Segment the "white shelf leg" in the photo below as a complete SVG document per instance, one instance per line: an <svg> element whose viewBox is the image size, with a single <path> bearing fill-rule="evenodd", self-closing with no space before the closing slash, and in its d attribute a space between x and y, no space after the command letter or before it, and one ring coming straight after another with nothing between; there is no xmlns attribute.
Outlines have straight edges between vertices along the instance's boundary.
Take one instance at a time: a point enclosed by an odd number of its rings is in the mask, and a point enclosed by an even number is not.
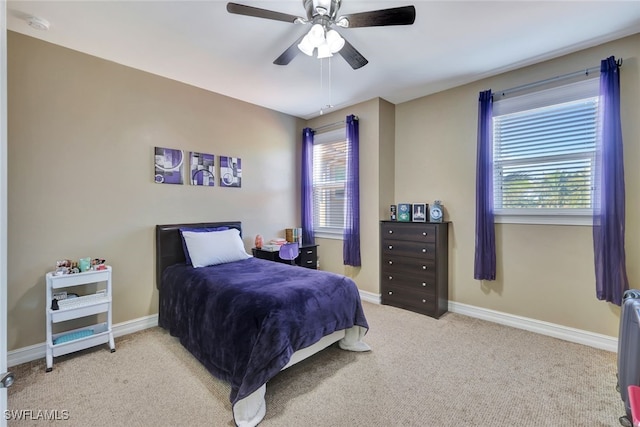
<svg viewBox="0 0 640 427"><path fill-rule="evenodd" d="M46 356L46 372L50 372L52 369L53 362L53 358L52 353L50 349L47 349Z"/></svg>

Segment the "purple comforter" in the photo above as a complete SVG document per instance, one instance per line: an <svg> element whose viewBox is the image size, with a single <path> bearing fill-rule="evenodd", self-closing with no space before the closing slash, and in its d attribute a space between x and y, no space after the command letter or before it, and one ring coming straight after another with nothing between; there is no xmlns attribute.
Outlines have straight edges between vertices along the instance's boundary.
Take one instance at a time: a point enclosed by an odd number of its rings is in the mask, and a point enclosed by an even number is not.
<svg viewBox="0 0 640 427"><path fill-rule="evenodd" d="M298 267L255 258L203 268L195 268L182 264L169 267L163 272L160 292L159 325L168 330L215 376L231 384L230 400L233 404L249 395L274 376L286 365L293 353L316 342L328 334L357 325L368 329L357 287L351 279L337 274Z"/></svg>

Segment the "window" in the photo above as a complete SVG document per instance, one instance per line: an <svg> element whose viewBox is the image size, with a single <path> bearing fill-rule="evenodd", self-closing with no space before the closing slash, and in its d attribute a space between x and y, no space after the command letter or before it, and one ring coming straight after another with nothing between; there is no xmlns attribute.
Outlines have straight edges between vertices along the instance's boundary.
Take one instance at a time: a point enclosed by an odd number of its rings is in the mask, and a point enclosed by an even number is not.
<svg viewBox="0 0 640 427"><path fill-rule="evenodd" d="M494 184L494 211L497 222L572 224L592 224L593 165L598 134L598 78L495 102L493 110Z"/></svg>
<svg viewBox="0 0 640 427"><path fill-rule="evenodd" d="M344 127L337 130L315 135L313 150L313 207L314 229L316 236L325 237L343 237L345 209L345 196L347 153L347 146Z"/></svg>

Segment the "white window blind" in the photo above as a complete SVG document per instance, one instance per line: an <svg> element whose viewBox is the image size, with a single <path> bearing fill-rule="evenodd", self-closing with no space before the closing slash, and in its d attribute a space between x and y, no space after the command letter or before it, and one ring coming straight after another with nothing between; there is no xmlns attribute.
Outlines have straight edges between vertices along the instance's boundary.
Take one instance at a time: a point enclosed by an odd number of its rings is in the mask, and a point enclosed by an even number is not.
<svg viewBox="0 0 640 427"><path fill-rule="evenodd" d="M345 196L347 153L347 147L345 133L345 128L316 135L314 139L313 156L313 205L314 231L342 236L344 224L345 206Z"/></svg>
<svg viewBox="0 0 640 427"><path fill-rule="evenodd" d="M598 132L598 78L505 100L498 101L494 104L493 125L494 160L494 207L496 215L591 215L593 187L593 165Z"/></svg>

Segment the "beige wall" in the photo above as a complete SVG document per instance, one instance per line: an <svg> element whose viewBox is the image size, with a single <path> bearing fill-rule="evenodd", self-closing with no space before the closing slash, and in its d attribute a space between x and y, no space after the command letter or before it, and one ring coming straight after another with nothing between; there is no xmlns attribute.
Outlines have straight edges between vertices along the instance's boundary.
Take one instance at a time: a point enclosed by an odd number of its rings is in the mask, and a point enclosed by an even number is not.
<svg viewBox="0 0 640 427"><path fill-rule="evenodd" d="M488 89L500 90L600 65L600 60L612 55L624 59L621 75L627 214L626 251L630 287L640 287L640 243L639 236L640 180L638 164L640 157L640 75L638 61L640 54L640 34L553 60L422 98L396 105L395 170L395 197L397 202L414 202L442 200L450 226L450 299L457 302L540 320L611 336L618 336L619 307L596 299L595 290L591 228L584 226L557 226L496 224L497 266L497 280L492 283L473 280L474 249L476 136L478 92Z"/></svg>
<svg viewBox="0 0 640 427"><path fill-rule="evenodd" d="M45 342L45 275L59 258L104 257L113 266L114 322L118 323L157 313L154 265L154 225L184 222L238 220L243 221L245 246L249 249L257 232L267 237L284 236L283 229L299 222L298 183L296 146L304 124L302 120L14 33L8 32L8 350ZM160 185L153 182L153 150L155 145L242 158L243 188L206 188L187 185Z"/></svg>

